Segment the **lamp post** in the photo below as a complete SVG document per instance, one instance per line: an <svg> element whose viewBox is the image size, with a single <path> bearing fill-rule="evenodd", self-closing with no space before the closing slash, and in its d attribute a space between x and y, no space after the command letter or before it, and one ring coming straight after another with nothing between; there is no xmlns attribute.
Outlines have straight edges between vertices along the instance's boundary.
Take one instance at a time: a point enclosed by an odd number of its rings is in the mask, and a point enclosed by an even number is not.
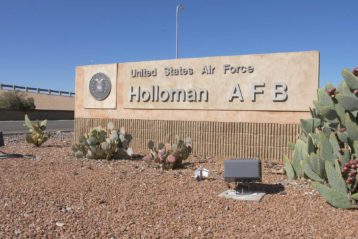
<svg viewBox="0 0 358 239"><path fill-rule="evenodd" d="M179 52L178 45L178 18L179 12L180 10L184 10L184 6L183 4L179 4L178 6L177 4L176 11L176 60L178 57L178 50Z"/></svg>

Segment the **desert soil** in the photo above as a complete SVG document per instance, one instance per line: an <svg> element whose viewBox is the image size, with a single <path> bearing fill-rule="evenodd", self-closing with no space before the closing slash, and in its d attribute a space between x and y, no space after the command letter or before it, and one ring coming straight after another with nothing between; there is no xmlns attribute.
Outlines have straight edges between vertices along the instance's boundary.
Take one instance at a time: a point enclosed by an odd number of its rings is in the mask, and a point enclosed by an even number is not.
<svg viewBox="0 0 358 239"><path fill-rule="evenodd" d="M218 175L223 175L223 159L208 157L191 156L183 169L164 171L151 167L141 160L120 160L114 161L78 159L72 156L71 145L73 141L73 134L59 134L54 136L41 147L35 148L25 143L22 136L5 136L6 146L0 148L3 152L35 155L36 159L26 158L16 158L0 159L0 238L358 238L357 227L358 211L337 209L330 206L316 193L309 187L309 183L304 181L289 182L284 175L271 173L282 166L265 163L262 188L269 193L260 202L238 201L218 197L218 194L228 189L228 185L218 178L198 182L193 178L195 169L201 166Z"/></svg>

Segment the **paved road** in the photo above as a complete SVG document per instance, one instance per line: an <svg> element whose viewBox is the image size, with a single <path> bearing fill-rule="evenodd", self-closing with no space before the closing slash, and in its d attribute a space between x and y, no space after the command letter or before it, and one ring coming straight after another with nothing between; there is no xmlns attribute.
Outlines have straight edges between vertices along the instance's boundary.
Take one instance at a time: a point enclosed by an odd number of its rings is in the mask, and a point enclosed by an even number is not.
<svg viewBox="0 0 358 239"><path fill-rule="evenodd" d="M0 129L4 134L21 133L27 132L26 128L23 126L24 122L22 121L0 121ZM56 131L60 130L65 131L73 131L74 129L74 121L72 120L50 120L52 121L48 121L47 128L48 131Z"/></svg>

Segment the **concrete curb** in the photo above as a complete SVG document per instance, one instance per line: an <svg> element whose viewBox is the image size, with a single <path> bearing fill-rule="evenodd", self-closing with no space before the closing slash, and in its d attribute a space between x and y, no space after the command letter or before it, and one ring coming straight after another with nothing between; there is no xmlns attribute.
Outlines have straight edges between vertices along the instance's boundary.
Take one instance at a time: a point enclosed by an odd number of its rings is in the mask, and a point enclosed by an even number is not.
<svg viewBox="0 0 358 239"><path fill-rule="evenodd" d="M11 132L5 133L7 132L2 132L4 136L8 136L19 135L25 134L27 132ZM51 133L59 132L60 131L62 133L66 133L75 132L72 130L51 130L46 132Z"/></svg>

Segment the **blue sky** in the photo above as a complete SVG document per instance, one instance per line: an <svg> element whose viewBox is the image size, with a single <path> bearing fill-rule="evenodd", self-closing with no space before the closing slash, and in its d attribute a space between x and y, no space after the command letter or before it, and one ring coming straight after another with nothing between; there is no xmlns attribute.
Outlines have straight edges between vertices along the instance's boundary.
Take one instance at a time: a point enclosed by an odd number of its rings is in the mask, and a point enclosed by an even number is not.
<svg viewBox="0 0 358 239"><path fill-rule="evenodd" d="M48 0L0 0L0 82L4 83L62 90L74 90L75 67L81 65L166 59L175 59L175 8L178 3L183 3L187 8L180 13L180 58L212 56L319 50L321 54L320 69L320 77L321 85L330 82L336 84L341 80L340 71L346 67L352 68L358 65L358 0L334 0L266 0L231 0L181 0Z"/></svg>

